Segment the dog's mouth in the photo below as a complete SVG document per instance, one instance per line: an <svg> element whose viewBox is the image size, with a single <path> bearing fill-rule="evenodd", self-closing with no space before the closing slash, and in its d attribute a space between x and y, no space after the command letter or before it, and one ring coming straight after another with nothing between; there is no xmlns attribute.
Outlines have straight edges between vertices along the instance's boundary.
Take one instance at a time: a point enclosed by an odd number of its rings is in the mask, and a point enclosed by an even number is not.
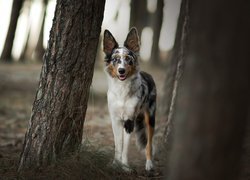
<svg viewBox="0 0 250 180"><path fill-rule="evenodd" d="M125 80L127 76L124 74L118 76L119 80L124 81Z"/></svg>

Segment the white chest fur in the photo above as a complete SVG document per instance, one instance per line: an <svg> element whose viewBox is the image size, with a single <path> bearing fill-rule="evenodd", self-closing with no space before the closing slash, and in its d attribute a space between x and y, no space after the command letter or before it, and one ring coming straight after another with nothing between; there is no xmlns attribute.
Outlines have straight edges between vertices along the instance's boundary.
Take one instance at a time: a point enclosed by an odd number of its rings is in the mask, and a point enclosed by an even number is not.
<svg viewBox="0 0 250 180"><path fill-rule="evenodd" d="M140 83L139 78L131 84L131 80L130 82L128 78L126 81L121 81L117 79L109 78L109 89L107 94L108 98L108 105L110 113L110 114L113 118L111 119L125 120L129 119L133 119L135 112L136 107L139 102L139 98L136 96L135 92L131 91L131 87L133 89L137 89L138 86L139 88Z"/></svg>

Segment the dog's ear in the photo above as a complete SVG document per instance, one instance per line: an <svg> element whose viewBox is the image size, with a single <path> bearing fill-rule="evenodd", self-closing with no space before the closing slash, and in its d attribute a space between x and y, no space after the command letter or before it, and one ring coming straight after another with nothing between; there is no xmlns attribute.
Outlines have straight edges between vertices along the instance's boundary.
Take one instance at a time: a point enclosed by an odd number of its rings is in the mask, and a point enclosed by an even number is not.
<svg viewBox="0 0 250 180"><path fill-rule="evenodd" d="M135 53L138 53L140 49L140 43L138 33L136 28L134 27L133 27L128 34L126 39L124 43L124 46Z"/></svg>
<svg viewBox="0 0 250 180"><path fill-rule="evenodd" d="M110 55L112 52L114 48L118 48L118 44L113 36L110 31L106 30L104 32L103 46L103 50L106 55Z"/></svg>

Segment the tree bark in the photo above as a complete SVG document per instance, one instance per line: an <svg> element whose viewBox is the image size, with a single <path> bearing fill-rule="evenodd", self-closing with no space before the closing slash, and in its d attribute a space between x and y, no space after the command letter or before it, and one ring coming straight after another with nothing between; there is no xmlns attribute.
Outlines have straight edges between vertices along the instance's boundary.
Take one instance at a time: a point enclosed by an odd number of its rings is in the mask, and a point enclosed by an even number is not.
<svg viewBox="0 0 250 180"><path fill-rule="evenodd" d="M77 0L73 1L59 0L57 2L56 9L47 50L44 57L44 62L41 73L39 85L33 107L28 129L26 133L23 149L20 159L19 170L43 166L51 163L65 153L76 152L81 144L84 120L86 111L90 85L92 80L95 58L103 16L105 0Z"/></svg>
<svg viewBox="0 0 250 180"><path fill-rule="evenodd" d="M189 0L183 0L181 6L177 29L175 42L172 54L169 58L169 64L167 67L167 77L165 81L165 88L164 101L166 105L165 104L164 114L166 118L167 125L164 132L164 145L169 149L170 149L173 138L174 127L173 116L174 118L177 91L182 75L184 67L184 60L188 42L189 23Z"/></svg>
<svg viewBox="0 0 250 180"><path fill-rule="evenodd" d="M15 36L16 29L19 16L21 9L23 5L24 0L13 0L13 2L10 21L8 32L6 38L5 43L1 56L1 60L8 62L11 62L13 58L12 57L12 49Z"/></svg>
<svg viewBox="0 0 250 180"><path fill-rule="evenodd" d="M248 110L249 96L249 59L250 55L249 46L250 38L249 34L250 30L250 20L248 15L250 11L250 2L236 2L226 0L216 1L196 1L190 1L190 40L186 54L184 58L185 66L183 73L183 78L177 91L176 112L174 115L175 129L173 148L170 157L168 179L175 180L184 180L188 179L193 180L208 180L237 179L243 139L245 131Z"/></svg>

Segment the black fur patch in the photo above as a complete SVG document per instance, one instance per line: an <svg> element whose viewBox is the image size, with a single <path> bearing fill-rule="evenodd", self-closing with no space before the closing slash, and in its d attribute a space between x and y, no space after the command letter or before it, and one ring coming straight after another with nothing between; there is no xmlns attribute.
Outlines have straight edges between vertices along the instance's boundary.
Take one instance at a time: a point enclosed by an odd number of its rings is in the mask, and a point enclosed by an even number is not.
<svg viewBox="0 0 250 180"><path fill-rule="evenodd" d="M130 120L126 120L124 123L124 127L126 132L129 133L133 132L134 126L134 121Z"/></svg>
<svg viewBox="0 0 250 180"><path fill-rule="evenodd" d="M155 120L156 102L156 88L155 83L152 77L152 76L145 72L141 71L140 74L143 80L142 88L141 93L143 96L145 93L145 89L147 89L146 97L145 98L144 103L147 103L147 107L149 111L150 114L149 115L150 118L149 121L150 126L154 128L155 124Z"/></svg>
<svg viewBox="0 0 250 180"><path fill-rule="evenodd" d="M145 81L146 83L147 81L147 86L149 90L149 92L152 92L155 87L155 83L152 77L152 76L145 72L141 71L140 73L142 77Z"/></svg>
<svg viewBox="0 0 250 180"><path fill-rule="evenodd" d="M146 133L145 128L144 118L144 114L140 113L137 117L135 121L135 129L136 137L137 145L138 145L140 149L144 149L146 147L147 141Z"/></svg>

